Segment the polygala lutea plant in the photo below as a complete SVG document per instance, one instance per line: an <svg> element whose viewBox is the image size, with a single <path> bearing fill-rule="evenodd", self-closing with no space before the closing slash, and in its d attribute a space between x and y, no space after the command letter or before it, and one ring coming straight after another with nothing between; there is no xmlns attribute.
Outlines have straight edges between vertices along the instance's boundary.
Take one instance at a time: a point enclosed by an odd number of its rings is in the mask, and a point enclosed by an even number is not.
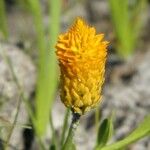
<svg viewBox="0 0 150 150"><path fill-rule="evenodd" d="M68 107L75 113L77 113L81 115L95 107L100 101L101 97L100 92L101 94L101 88L104 81L105 65L106 57L107 53L107 49L108 42L103 40L104 34L96 34L95 28L87 25L81 18L77 18L74 24L69 30L68 32L59 36L58 41L56 47L57 51L56 52L59 62L61 73L61 78L60 76L61 84L61 91L60 93L62 102Z"/></svg>
<svg viewBox="0 0 150 150"><path fill-rule="evenodd" d="M107 52L107 48L108 42L103 40L104 34L96 34L95 28L88 26L84 20L78 17L75 22L69 31L63 34L59 35L58 40L56 47L57 51L56 52L59 62L61 73L60 79L61 89L60 95L63 103L72 110L73 114L73 119L68 139L64 145L64 149L68 147L68 142L72 136L72 128L75 129L77 123L80 116L86 112L97 106L101 100L101 91L104 81L105 65Z"/></svg>

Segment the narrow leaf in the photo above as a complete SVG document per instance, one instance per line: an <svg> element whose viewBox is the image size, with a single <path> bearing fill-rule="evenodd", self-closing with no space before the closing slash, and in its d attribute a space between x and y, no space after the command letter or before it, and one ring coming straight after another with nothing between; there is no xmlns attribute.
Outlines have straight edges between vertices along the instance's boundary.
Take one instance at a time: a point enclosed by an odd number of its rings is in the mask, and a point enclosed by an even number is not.
<svg viewBox="0 0 150 150"><path fill-rule="evenodd" d="M56 150L56 146L55 145L51 145L49 150Z"/></svg>
<svg viewBox="0 0 150 150"><path fill-rule="evenodd" d="M35 128L38 135L41 136L43 135L46 129L47 124L49 120L49 116L51 109L53 101L55 98L56 89L57 85L57 74L56 67L57 63L56 62L54 45L56 41L57 35L58 35L60 10L61 5L60 0L54 0L56 1L50 0L49 3L51 4L49 10L50 8L51 12L50 14L51 18L51 22L50 27L51 30L48 37L50 37L48 40L48 44L46 40L45 27L43 21L43 17L41 5L39 0L28 0L28 3L32 12L34 20L36 32L37 34L37 43L39 51L38 72L37 82L36 93L36 123L33 123L37 126ZM51 10L53 10L55 10L55 14L54 16L54 11Z"/></svg>
<svg viewBox="0 0 150 150"><path fill-rule="evenodd" d="M104 119L99 128L97 139L97 146L95 147L102 147L106 145L110 138L112 134L113 129L112 116L109 118Z"/></svg>
<svg viewBox="0 0 150 150"><path fill-rule="evenodd" d="M101 147L96 150L117 150L123 148L136 141L146 136L150 135L150 115L146 116L148 117L145 117L144 121L132 132L129 136L122 140L110 145L106 146L102 148Z"/></svg>

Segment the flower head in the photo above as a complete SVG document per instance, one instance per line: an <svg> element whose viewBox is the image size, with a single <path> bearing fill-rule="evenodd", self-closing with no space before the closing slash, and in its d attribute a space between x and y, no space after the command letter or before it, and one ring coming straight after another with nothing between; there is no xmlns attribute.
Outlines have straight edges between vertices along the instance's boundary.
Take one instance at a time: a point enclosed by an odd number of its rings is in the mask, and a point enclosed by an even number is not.
<svg viewBox="0 0 150 150"><path fill-rule="evenodd" d="M101 88L104 81L105 64L106 58L108 41L103 41L104 34L96 34L95 28L89 26L85 23L83 19L78 18L68 32L60 35L59 36L56 46L57 51L56 52L59 62L61 73L61 78L60 76L61 84L61 91L60 93L62 102L68 107L69 107L76 113L82 114L94 107L100 102L101 96Z"/></svg>

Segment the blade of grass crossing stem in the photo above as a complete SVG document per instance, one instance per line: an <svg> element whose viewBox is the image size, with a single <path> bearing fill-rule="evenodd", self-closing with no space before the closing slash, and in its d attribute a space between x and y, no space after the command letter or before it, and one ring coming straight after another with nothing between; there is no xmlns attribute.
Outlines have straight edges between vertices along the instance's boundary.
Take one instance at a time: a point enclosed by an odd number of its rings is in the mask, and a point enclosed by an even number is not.
<svg viewBox="0 0 150 150"><path fill-rule="evenodd" d="M123 148L136 141L146 136L150 135L150 125L149 127L150 123L150 115L146 116L148 117L145 117L144 121L132 132L129 136L122 140L115 143L102 148L96 149L99 150L117 150Z"/></svg>
<svg viewBox="0 0 150 150"><path fill-rule="evenodd" d="M9 37L8 36L8 30L6 18L5 4L4 0L0 0L0 29L4 35L5 38Z"/></svg>

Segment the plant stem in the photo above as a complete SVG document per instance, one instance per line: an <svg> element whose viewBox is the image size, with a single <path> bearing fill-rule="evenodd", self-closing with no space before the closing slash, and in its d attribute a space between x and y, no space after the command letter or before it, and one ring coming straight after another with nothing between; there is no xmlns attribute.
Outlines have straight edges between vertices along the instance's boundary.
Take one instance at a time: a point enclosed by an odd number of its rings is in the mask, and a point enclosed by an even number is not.
<svg viewBox="0 0 150 150"><path fill-rule="evenodd" d="M6 18L5 5L5 1L4 0L0 0L0 31L1 29L3 33L5 38L9 37L8 36L8 30Z"/></svg>
<svg viewBox="0 0 150 150"><path fill-rule="evenodd" d="M5 150L7 150L8 149L8 145L11 137L14 129L17 122L17 120L20 108L22 100L20 96L19 98L17 106L17 109L14 120L9 133L7 139L5 146Z"/></svg>
<svg viewBox="0 0 150 150"><path fill-rule="evenodd" d="M64 143L65 136L68 126L68 121L70 109L68 108L67 107L64 119L64 122L62 131L61 140L60 144L63 145Z"/></svg>
<svg viewBox="0 0 150 150"><path fill-rule="evenodd" d="M8 144L9 148L12 150L18 150L17 147L14 146L10 144ZM1 143L5 144L7 142L1 138L0 141ZM4 150L3 146L2 145L1 149Z"/></svg>
<svg viewBox="0 0 150 150"><path fill-rule="evenodd" d="M99 107L96 107L95 114L95 121L96 133L98 133L99 124L99 120L100 116Z"/></svg>
<svg viewBox="0 0 150 150"><path fill-rule="evenodd" d="M50 125L52 133L52 141L51 146L54 145L56 149L57 150L58 149L57 145L58 146L56 138L56 135L54 126L52 116L51 112L50 114Z"/></svg>
<svg viewBox="0 0 150 150"><path fill-rule="evenodd" d="M62 150L72 150L73 142L73 138L78 125L79 124L80 114L76 113L73 113L73 115L72 122L70 126L68 135L64 145L63 144Z"/></svg>

